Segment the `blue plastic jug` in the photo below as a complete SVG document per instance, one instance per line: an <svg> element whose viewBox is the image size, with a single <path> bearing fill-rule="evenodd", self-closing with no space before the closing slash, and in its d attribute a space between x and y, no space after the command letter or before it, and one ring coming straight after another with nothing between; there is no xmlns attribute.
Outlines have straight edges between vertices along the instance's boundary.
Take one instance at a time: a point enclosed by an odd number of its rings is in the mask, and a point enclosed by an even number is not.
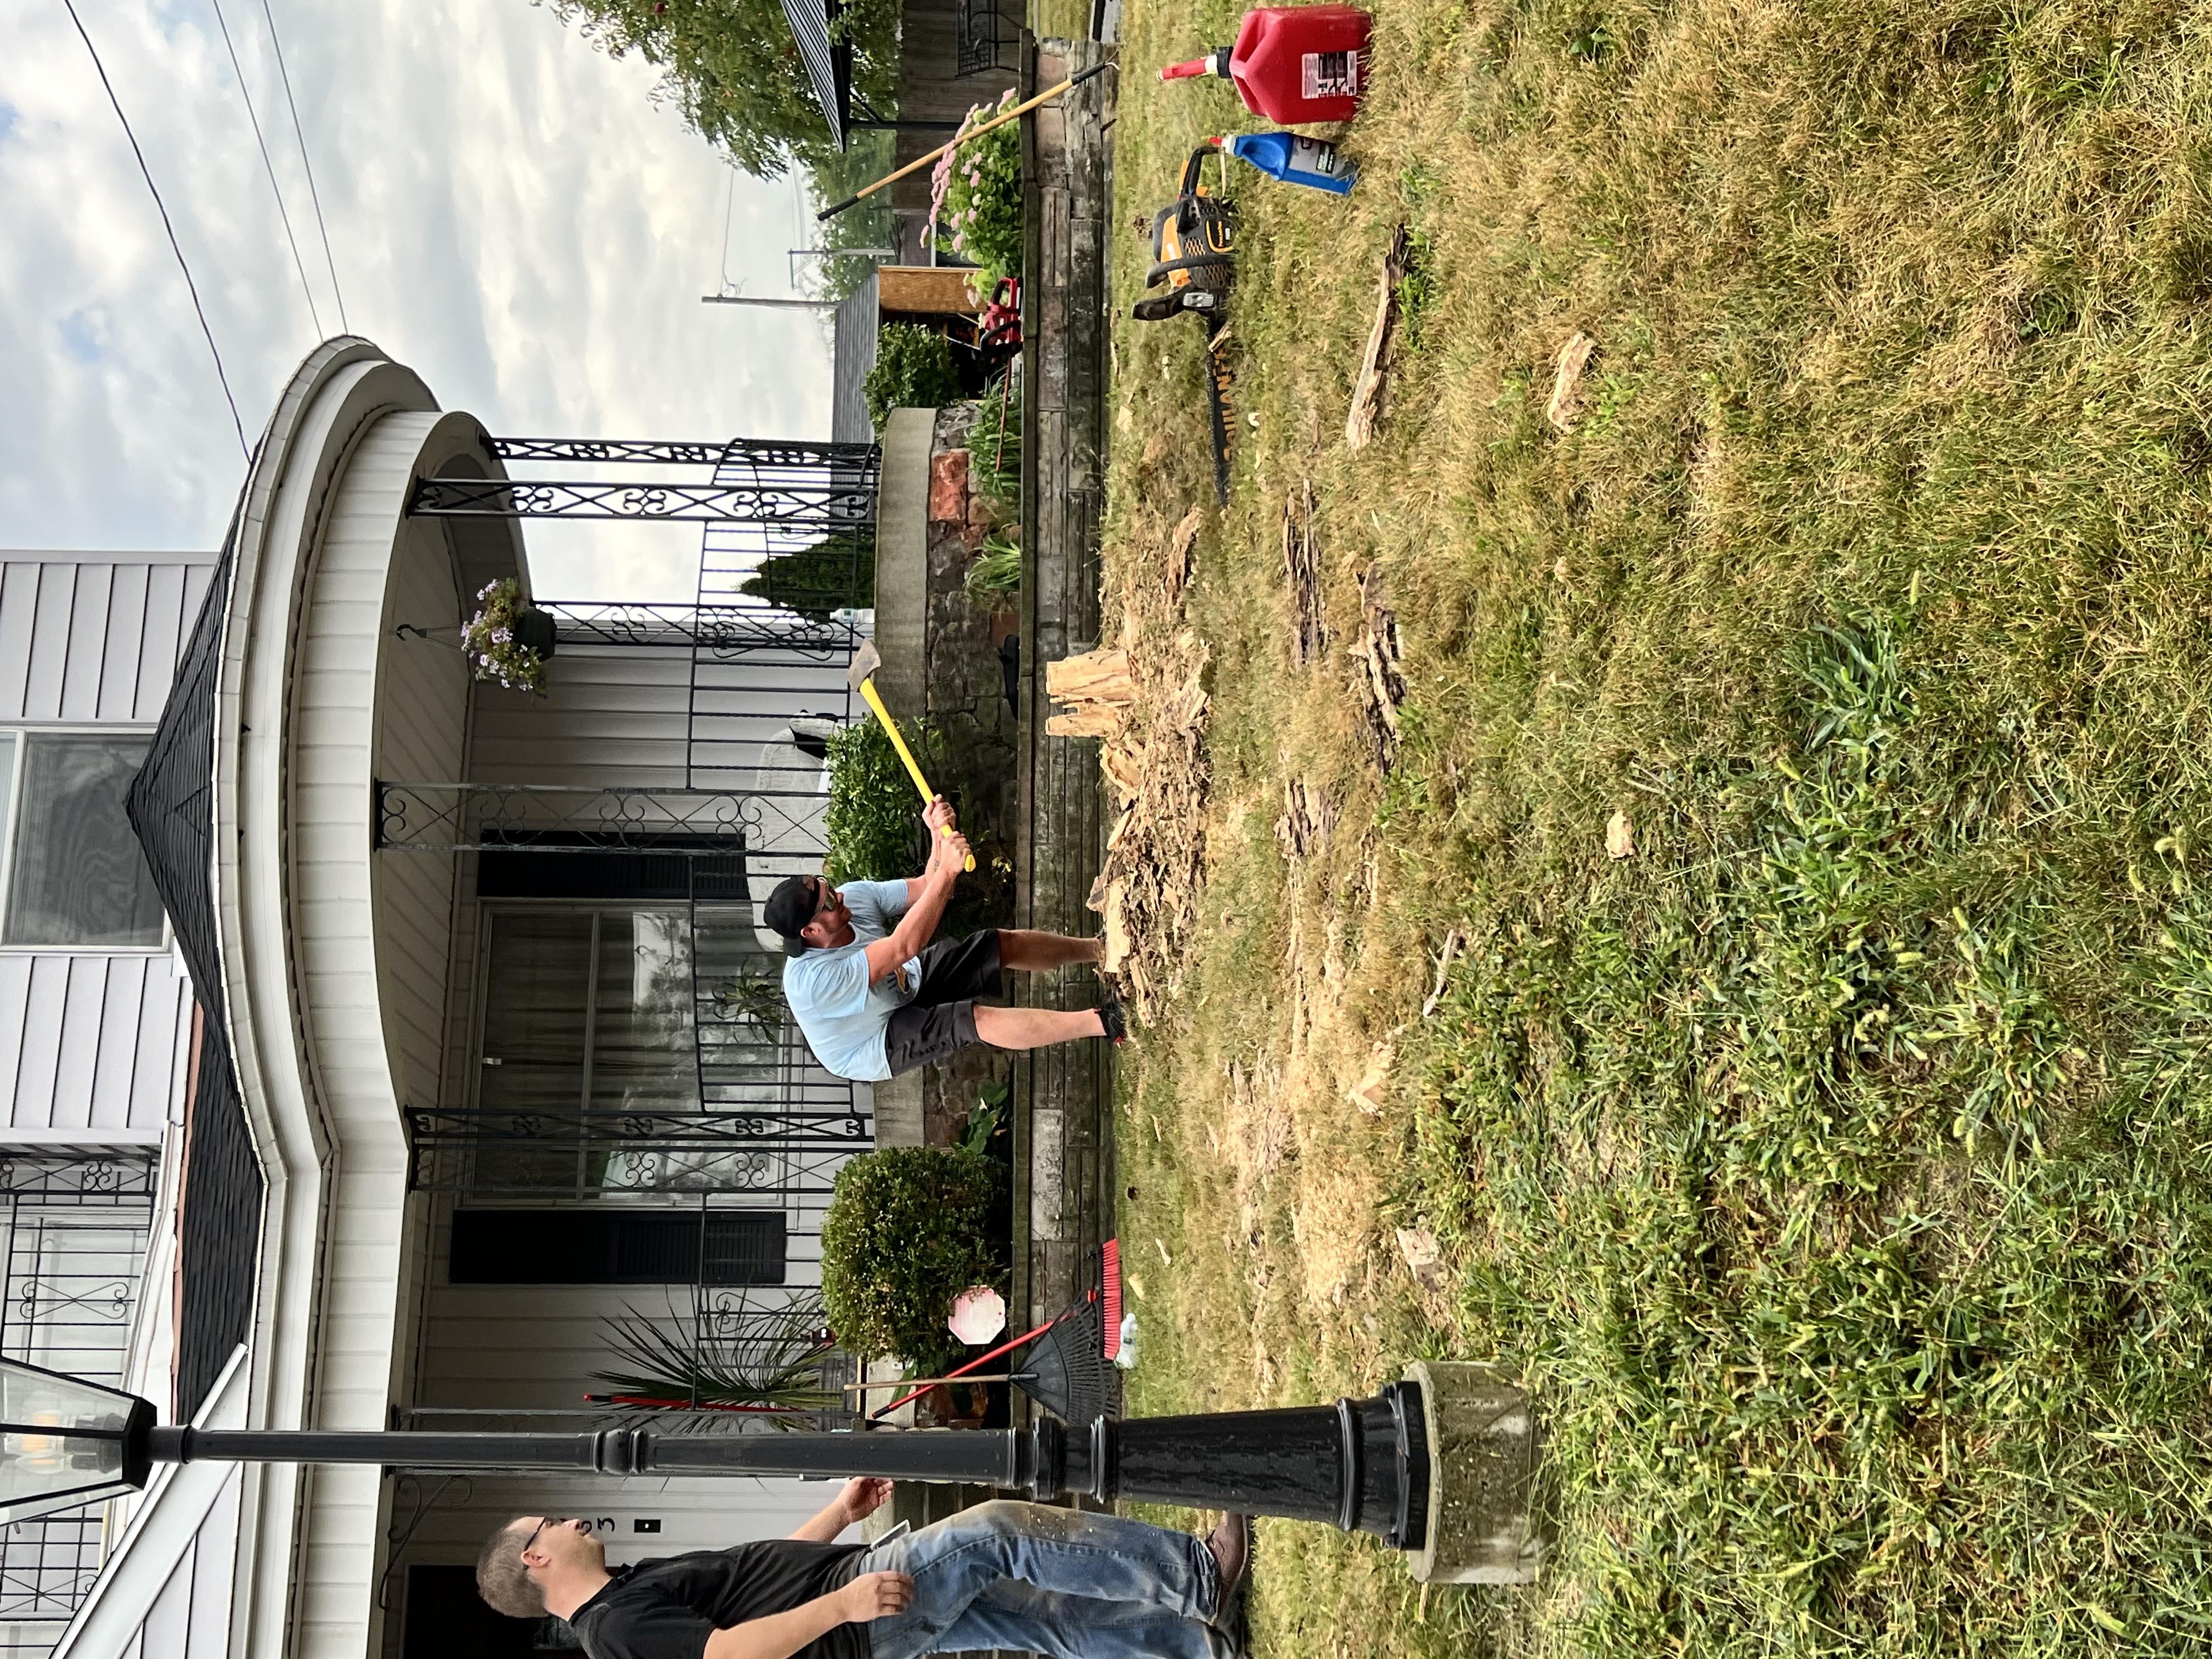
<svg viewBox="0 0 2212 1659"><path fill-rule="evenodd" d="M1341 195L1348 193L1356 181L1356 167L1340 155L1334 143L1289 131L1275 131L1235 136L1225 142L1231 153L1277 179Z"/></svg>

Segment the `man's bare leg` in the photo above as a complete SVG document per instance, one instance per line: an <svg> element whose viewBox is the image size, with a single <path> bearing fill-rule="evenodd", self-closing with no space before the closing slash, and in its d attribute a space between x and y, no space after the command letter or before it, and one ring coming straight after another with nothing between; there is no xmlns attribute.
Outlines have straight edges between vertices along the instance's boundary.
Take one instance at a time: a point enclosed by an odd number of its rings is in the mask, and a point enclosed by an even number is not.
<svg viewBox="0 0 2212 1659"><path fill-rule="evenodd" d="M1104 1024L1097 1010L1064 1011L1036 1008L978 1006L975 1009L977 1036L987 1046L1006 1050L1025 1050L1073 1040L1105 1036Z"/></svg>
<svg viewBox="0 0 2212 1659"><path fill-rule="evenodd" d="M1099 962L1103 955L1102 939L1079 939L1042 931L1001 929L998 932L1001 968L1033 971L1048 971L1071 963Z"/></svg>

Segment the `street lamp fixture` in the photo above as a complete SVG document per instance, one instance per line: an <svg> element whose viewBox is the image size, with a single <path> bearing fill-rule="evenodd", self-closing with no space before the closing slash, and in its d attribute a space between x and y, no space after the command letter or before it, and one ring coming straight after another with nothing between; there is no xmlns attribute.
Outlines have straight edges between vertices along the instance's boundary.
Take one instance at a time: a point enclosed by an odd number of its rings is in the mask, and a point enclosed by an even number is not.
<svg viewBox="0 0 2212 1659"><path fill-rule="evenodd" d="M0 1519L15 1519L100 1500L145 1485L154 1464L203 1461L365 1464L458 1470L611 1475L870 1476L986 1486L1048 1501L1066 1497L1145 1501L1311 1521L1376 1535L1386 1547L1412 1553L1417 1577L1512 1583L1533 1578L1541 1550L1528 1521L1536 1439L1526 1396L1479 1365L1420 1364L1372 1397L1316 1407L1066 1425L1050 1416L1007 1431L797 1431L754 1435L665 1435L635 1426L571 1433L214 1430L156 1425L151 1405L125 1393L0 1358Z"/></svg>
<svg viewBox="0 0 2212 1659"><path fill-rule="evenodd" d="M129 1394L17 1361L0 1361L0 1513L13 1522L94 1503L143 1486L150 1472L149 1445L156 1416L150 1404Z"/></svg>

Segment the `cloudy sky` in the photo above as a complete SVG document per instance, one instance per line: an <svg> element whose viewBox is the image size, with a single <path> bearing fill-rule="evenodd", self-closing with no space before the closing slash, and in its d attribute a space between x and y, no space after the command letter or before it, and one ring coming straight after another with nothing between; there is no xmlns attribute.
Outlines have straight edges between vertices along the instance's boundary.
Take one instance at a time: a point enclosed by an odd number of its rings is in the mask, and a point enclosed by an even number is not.
<svg viewBox="0 0 2212 1659"><path fill-rule="evenodd" d="M166 201L250 439L300 358L344 322L420 372L442 403L515 435L828 435L827 335L812 314L699 303L727 274L750 295L788 294L785 250L807 241L797 187L736 174L652 96L654 75L640 61L613 61L530 0L268 0L296 100L337 276L327 264L261 0L75 0ZM215 368L155 206L63 0L0 2L0 546L21 548L214 547L242 480L244 461ZM689 597L697 531L538 526L530 532L538 592L557 597ZM303 284L217 21L221 3L306 268Z"/></svg>

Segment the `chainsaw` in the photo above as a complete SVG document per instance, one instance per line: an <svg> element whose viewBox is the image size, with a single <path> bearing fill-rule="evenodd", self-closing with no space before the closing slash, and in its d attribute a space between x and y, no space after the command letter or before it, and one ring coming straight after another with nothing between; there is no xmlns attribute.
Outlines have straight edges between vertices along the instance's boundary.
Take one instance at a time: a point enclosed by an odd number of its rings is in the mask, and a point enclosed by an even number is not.
<svg viewBox="0 0 2212 1659"><path fill-rule="evenodd" d="M1209 191L1200 179L1206 157L1222 158L1219 140L1212 138L1192 151L1183 168L1177 200L1154 217L1151 231L1153 261L1147 272L1146 288L1165 289L1147 295L1132 307L1135 320L1158 321L1187 312L1200 316L1206 324L1207 400L1217 501L1226 505L1230 483L1229 441L1232 421L1231 393L1234 378L1226 350L1226 302L1234 276L1236 211L1227 195Z"/></svg>
<svg viewBox="0 0 2212 1659"><path fill-rule="evenodd" d="M1187 311L1217 318L1224 308L1233 278L1236 210L1226 196L1209 190L1200 176L1207 156L1221 157L1218 141L1211 139L1194 150L1184 166L1177 200L1154 216L1152 228L1152 263L1146 277L1148 290L1165 285L1164 293L1149 294L1132 308L1136 320L1158 321Z"/></svg>

